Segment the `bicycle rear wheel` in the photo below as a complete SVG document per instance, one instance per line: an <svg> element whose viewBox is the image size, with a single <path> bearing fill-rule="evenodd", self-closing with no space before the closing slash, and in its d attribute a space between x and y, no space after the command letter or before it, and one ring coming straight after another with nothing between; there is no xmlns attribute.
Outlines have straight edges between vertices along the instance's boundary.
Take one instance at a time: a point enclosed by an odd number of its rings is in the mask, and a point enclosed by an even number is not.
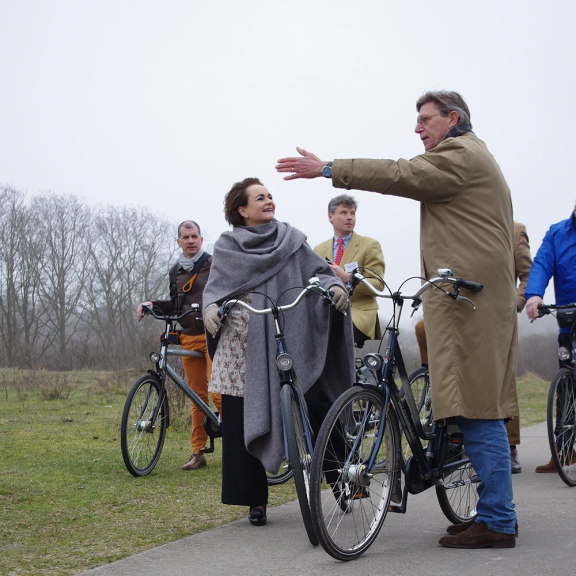
<svg viewBox="0 0 576 576"><path fill-rule="evenodd" d="M377 438L383 422L382 418L385 413L381 393L373 389L356 387L347 391L340 396L328 412L320 431L313 455L311 485L311 503L312 517L317 536L325 551L333 557L344 561L356 558L368 548L379 533L387 513L395 478L399 474L398 463L400 452L396 416L393 410L388 410L381 444L377 446ZM373 468L368 469L367 465L372 454L377 450ZM324 477L332 490L323 490Z"/></svg>
<svg viewBox="0 0 576 576"><path fill-rule="evenodd" d="M440 476L443 483L436 486L436 493L441 508L447 519L455 524L466 522L476 516L476 505L478 500L477 487L480 480L467 457L462 441L462 434L457 431L450 433L444 433L445 456L444 461L441 465Z"/></svg>
<svg viewBox="0 0 576 576"><path fill-rule="evenodd" d="M425 431L430 432L433 423L432 418L430 389L429 370L427 366L421 366L411 372L408 376L409 383L414 397L420 420ZM404 462L407 462L412 452L404 434L402 434L402 451Z"/></svg>
<svg viewBox="0 0 576 576"><path fill-rule="evenodd" d="M293 477L293 472L290 466L286 460L283 460L281 464L279 469L276 474L271 474L267 472L267 482L269 486L278 485L283 484Z"/></svg>
<svg viewBox="0 0 576 576"><path fill-rule="evenodd" d="M290 385L284 385L281 389L281 406L288 448L288 459L294 478L299 504L308 538L314 546L319 544L312 523L309 498L310 486L310 471L312 456L309 449L304 432L304 427L298 401L293 390Z"/></svg>
<svg viewBox="0 0 576 576"><path fill-rule="evenodd" d="M138 379L130 390L124 407L121 424L121 449L124 462L129 472L136 477L149 474L158 462L164 443L168 421L167 399L165 395L155 422L152 422L152 416L160 401L160 384L156 378L148 374Z"/></svg>
<svg viewBox="0 0 576 576"><path fill-rule="evenodd" d="M572 369L567 367L560 369L553 379L550 387L547 410L548 438L553 461L562 480L569 486L576 486L576 456L575 445L576 403L575 384Z"/></svg>

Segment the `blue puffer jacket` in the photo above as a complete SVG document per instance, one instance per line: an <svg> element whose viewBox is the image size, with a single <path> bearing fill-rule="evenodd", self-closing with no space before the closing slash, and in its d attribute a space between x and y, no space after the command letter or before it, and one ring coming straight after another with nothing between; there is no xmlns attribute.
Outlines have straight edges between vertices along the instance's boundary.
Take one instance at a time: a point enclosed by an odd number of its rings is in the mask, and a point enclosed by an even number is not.
<svg viewBox="0 0 576 576"><path fill-rule="evenodd" d="M570 218L553 225L548 230L534 259L525 293L526 300L535 295L543 297L550 278L554 276L554 287L556 304L561 305L576 302L576 220L574 212ZM570 329L561 329L562 333Z"/></svg>

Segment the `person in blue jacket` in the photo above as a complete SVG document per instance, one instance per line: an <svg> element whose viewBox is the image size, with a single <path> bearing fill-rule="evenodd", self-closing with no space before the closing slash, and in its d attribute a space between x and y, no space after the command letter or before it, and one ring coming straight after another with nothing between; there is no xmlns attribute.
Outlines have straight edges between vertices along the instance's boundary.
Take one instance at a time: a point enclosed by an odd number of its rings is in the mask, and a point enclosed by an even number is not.
<svg viewBox="0 0 576 576"><path fill-rule="evenodd" d="M538 306L542 304L544 293L551 277L554 276L554 288L556 305L564 305L576 302L576 204L575 209L570 218L553 225L548 230L534 259L525 293L527 301L526 312L531 321L537 318ZM571 328L560 328L558 340L559 346L571 349L570 334ZM552 458L549 463L536 468L537 473L553 473L557 471ZM560 366L567 365L571 362L567 361L559 361Z"/></svg>

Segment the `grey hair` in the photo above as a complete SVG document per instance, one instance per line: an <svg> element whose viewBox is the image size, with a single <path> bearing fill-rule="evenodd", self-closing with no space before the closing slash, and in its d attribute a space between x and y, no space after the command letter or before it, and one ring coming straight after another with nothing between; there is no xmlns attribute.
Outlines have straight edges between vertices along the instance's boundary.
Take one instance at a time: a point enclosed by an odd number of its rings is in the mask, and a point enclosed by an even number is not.
<svg viewBox="0 0 576 576"><path fill-rule="evenodd" d="M351 196L346 194L343 194L331 199L328 205L328 213L333 214L339 205L344 204L353 207L356 211L358 207L357 201Z"/></svg>
<svg viewBox="0 0 576 576"><path fill-rule="evenodd" d="M180 238L181 236L181 232L182 228L189 229L193 228L194 225L197 229L199 236L201 236L201 232L200 227L195 221L190 220L186 220L179 224L178 229L178 236L176 237Z"/></svg>
<svg viewBox="0 0 576 576"><path fill-rule="evenodd" d="M452 111L456 111L459 117L457 125L468 124L471 128L470 111L468 106L461 95L457 92L440 90L441 91L427 91L416 101L416 108L419 113L424 104L432 102L438 105L442 116L446 116Z"/></svg>

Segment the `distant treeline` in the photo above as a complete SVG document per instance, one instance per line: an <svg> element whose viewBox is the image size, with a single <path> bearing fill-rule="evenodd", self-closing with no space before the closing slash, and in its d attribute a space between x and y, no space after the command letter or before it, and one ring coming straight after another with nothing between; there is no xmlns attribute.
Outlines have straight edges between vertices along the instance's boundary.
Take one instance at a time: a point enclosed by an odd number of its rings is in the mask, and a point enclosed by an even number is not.
<svg viewBox="0 0 576 576"><path fill-rule="evenodd" d="M175 261L176 223L168 221L151 210L142 208L103 206L91 207L79 198L47 192L31 196L9 186L0 186L0 366L27 368L43 367L52 369L103 368L121 369L141 366L147 362L149 352L157 346L162 324L148 319L138 325L135 314L135 306L144 299L167 297L169 265ZM518 373L532 372L547 380L556 370L556 336L531 335L520 339ZM408 370L419 365L419 355L412 329L405 328L401 336ZM362 353L377 349L377 343L370 343Z"/></svg>
<svg viewBox="0 0 576 576"><path fill-rule="evenodd" d="M159 323L147 322L137 326L135 306L145 298L166 295L168 286L167 270L174 257L176 226L148 209L105 206L91 207L77 197L48 192L29 197L23 192L8 186L1 186L0 195L0 365L13 367L71 369L83 367L118 368L141 363L148 355L153 339L157 340L161 327Z"/></svg>

